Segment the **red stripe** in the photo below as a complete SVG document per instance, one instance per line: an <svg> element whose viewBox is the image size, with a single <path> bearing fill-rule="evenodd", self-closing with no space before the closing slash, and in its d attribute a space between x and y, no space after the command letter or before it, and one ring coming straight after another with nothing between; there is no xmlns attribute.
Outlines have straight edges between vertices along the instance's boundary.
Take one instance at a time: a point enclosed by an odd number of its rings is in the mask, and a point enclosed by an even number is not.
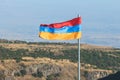
<svg viewBox="0 0 120 80"><path fill-rule="evenodd" d="M76 17L78 18L74 18L74 19L63 22L59 23L47 24L42 24L39 26L44 26L54 28L61 28L65 26L74 26L80 24L81 24L82 20L81 21L81 17Z"/></svg>

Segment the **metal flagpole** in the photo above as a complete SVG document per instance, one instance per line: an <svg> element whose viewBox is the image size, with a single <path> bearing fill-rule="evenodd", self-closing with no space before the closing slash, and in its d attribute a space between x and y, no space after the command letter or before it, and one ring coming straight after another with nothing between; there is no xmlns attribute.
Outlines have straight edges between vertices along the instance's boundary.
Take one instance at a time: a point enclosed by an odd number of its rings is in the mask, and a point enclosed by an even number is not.
<svg viewBox="0 0 120 80"><path fill-rule="evenodd" d="M78 39L78 80L80 80L80 66L81 68L80 61L80 39Z"/></svg>
<svg viewBox="0 0 120 80"><path fill-rule="evenodd" d="M78 80L81 80L80 73L80 66L81 68L80 59L80 37L78 40ZM79 18L79 13L78 16Z"/></svg>

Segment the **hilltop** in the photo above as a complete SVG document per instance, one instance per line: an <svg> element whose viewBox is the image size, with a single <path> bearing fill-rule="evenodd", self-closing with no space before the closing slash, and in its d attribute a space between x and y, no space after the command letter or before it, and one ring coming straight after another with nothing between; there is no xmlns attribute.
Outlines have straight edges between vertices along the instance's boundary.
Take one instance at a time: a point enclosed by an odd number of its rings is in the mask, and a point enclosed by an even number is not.
<svg viewBox="0 0 120 80"><path fill-rule="evenodd" d="M59 43L35 43L20 41L11 41L3 42L3 40L0 44L0 74L1 78L10 78L13 80L21 80L25 79L31 80L29 79L38 80L77 80L77 44ZM110 47L102 46L91 45L85 44L81 44L81 74L82 80L96 80L99 78L101 78L113 73L119 71L120 61L119 63L120 57L120 49Z"/></svg>

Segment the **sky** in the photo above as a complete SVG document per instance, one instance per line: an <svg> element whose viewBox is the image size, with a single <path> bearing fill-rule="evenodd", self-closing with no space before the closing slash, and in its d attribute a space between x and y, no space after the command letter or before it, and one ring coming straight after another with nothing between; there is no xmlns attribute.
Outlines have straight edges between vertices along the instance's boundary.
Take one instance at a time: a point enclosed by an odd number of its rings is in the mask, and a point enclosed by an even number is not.
<svg viewBox="0 0 120 80"><path fill-rule="evenodd" d="M0 0L0 38L4 39L13 40L17 40L34 41L41 42L45 41L46 42L51 42L47 40L44 40L38 37L39 29L39 25L44 23L47 24L58 22L61 22L77 17L78 13L82 18L82 34L81 43L91 44L104 45L116 47L120 47L120 22L120 4L119 6L120 0ZM71 40L73 41L66 41L67 42L76 42L76 40ZM60 42L58 41L56 41L54 42ZM60 41L61 42L65 42L64 41Z"/></svg>

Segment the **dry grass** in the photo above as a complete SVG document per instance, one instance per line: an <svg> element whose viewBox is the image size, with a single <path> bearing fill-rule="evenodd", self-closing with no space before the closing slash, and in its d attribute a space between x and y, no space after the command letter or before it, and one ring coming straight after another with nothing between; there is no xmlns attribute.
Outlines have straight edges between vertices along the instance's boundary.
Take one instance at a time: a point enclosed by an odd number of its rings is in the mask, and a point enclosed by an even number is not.
<svg viewBox="0 0 120 80"><path fill-rule="evenodd" d="M36 78L30 75L26 75L22 77L15 77L15 80L46 80L44 77L40 78Z"/></svg>
<svg viewBox="0 0 120 80"><path fill-rule="evenodd" d="M16 61L12 59L7 59L9 60L4 60L4 61L1 65L5 67L3 68L10 70L14 70L18 68L19 66L16 62Z"/></svg>
<svg viewBox="0 0 120 80"><path fill-rule="evenodd" d="M19 44L15 43L16 44L10 43L11 44L4 43L0 43L0 46L2 46L6 48L14 50L21 49L26 49L30 50L30 51L35 49L39 49L39 48L44 50L49 49L54 52L58 52L59 50L70 49L77 49L77 45L69 45L69 48L68 45L66 45L54 44L56 45L48 44L43 45L45 44L38 45L36 44L28 44L30 45L23 43ZM81 44L81 48L84 49L97 49L102 50L100 49L105 50L109 50L114 49L112 47L102 46L91 45L85 44Z"/></svg>
<svg viewBox="0 0 120 80"><path fill-rule="evenodd" d="M114 54L108 54L108 56L115 57L115 58L119 58L120 56L118 56Z"/></svg>
<svg viewBox="0 0 120 80"><path fill-rule="evenodd" d="M60 51L62 50L71 49L77 48L77 46L73 45L69 46L69 47L66 45L62 45L56 44L57 45L46 44L45 45L43 44L39 45L35 44L28 44L30 45L26 44L21 44L23 43L19 44L15 43L17 44L10 43L12 44L2 43L0 43L0 46L10 49L14 51L15 50L22 49L26 49L31 52L36 51L34 50L39 49L52 52L56 54L54 55L64 54Z"/></svg>
<svg viewBox="0 0 120 80"><path fill-rule="evenodd" d="M56 60L48 58L35 58L35 59L31 57L23 57L22 59L24 60L19 63L22 64L26 66L28 66L34 64L39 64L43 63L56 65L64 67L66 65L78 66L77 65L77 63L70 62L70 61L65 59L61 60Z"/></svg>
<svg viewBox="0 0 120 80"><path fill-rule="evenodd" d="M2 65L0 65L0 71L7 69Z"/></svg>
<svg viewBox="0 0 120 80"><path fill-rule="evenodd" d="M114 49L112 47L104 46L99 46L86 44L82 44L81 47L83 49L91 49L104 50L109 50Z"/></svg>

